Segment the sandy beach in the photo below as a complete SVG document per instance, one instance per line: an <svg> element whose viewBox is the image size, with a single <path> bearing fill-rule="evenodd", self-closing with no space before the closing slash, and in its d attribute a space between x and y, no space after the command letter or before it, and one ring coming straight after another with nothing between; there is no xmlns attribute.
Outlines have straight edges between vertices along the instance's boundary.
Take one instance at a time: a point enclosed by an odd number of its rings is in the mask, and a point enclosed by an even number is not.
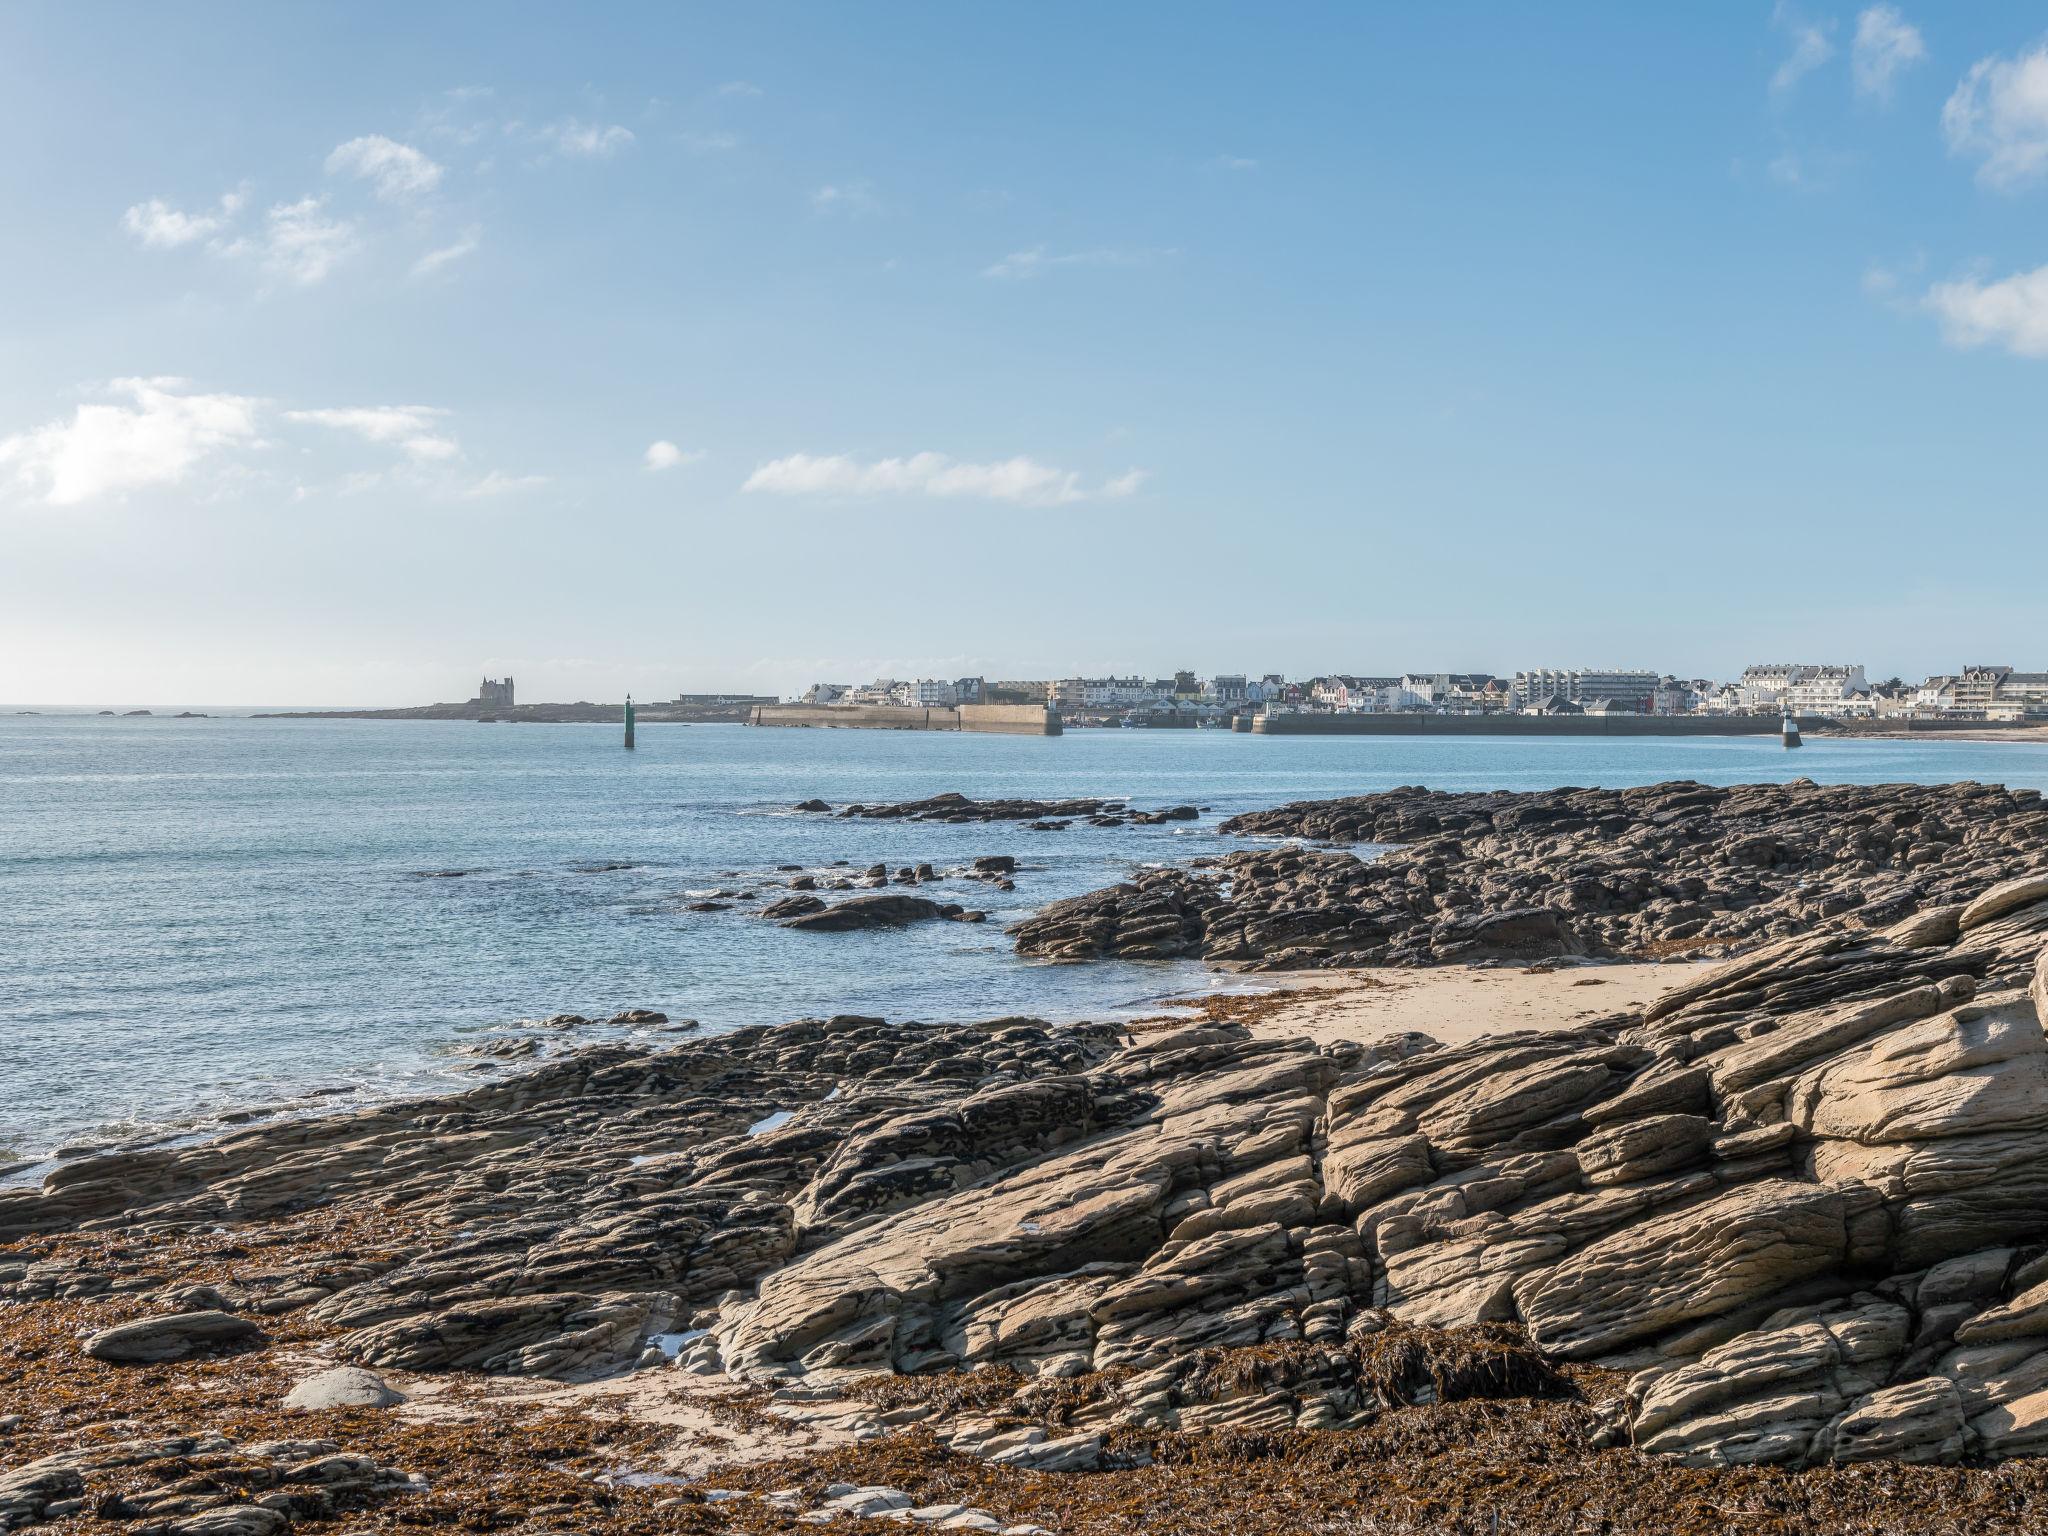
<svg viewBox="0 0 2048 1536"><path fill-rule="evenodd" d="M1635 1013L1665 992L1711 970L1715 961L1673 961L1660 963L1514 966L1450 966L1427 970L1368 968L1317 974L1312 983L1293 982L1277 990L1250 1024L1255 1035L1277 1038L1307 1038L1320 1045L1342 1041L1373 1043L1406 1033L1425 1034L1443 1045L1456 1045L1512 1031L1566 1029L1617 1013Z"/></svg>

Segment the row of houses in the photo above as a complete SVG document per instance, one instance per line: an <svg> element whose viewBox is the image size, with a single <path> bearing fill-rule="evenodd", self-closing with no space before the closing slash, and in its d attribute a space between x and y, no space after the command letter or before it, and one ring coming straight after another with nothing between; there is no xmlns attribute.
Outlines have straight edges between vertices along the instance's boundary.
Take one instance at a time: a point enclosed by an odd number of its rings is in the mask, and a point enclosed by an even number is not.
<svg viewBox="0 0 2048 1536"><path fill-rule="evenodd" d="M879 679L867 685L816 683L800 702L942 707L965 703L1048 703L1070 717L1130 715L1166 711L1210 715L1245 710L1329 712L1752 714L1785 712L1808 718L1883 718L1939 715L1990 720L2048 717L2048 672L2021 672L2005 665L1974 665L1912 685L1895 678L1873 684L1860 664L1767 663L1747 667L1738 680L1684 679L1647 670L1533 668L1505 676L1482 673L1327 674L1297 681L1280 674L1219 674L1205 679L1187 670L1162 678L1141 675L1047 679Z"/></svg>

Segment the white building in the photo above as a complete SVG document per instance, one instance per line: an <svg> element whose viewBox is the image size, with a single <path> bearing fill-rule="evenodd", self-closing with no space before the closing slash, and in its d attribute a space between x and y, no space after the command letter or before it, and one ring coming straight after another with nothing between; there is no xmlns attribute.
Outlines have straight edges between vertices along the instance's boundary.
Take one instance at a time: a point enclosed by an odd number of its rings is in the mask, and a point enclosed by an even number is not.
<svg viewBox="0 0 2048 1536"><path fill-rule="evenodd" d="M1642 671L1544 668L1516 672L1511 695L1514 709L1525 711L1555 697L1582 705L1598 702L1611 704L1624 711L1650 713L1661 677L1656 672Z"/></svg>
<svg viewBox="0 0 2048 1536"><path fill-rule="evenodd" d="M1998 686L1995 703L2001 708L2016 707L2020 714L2030 716L2048 714L2048 672L2023 672L2013 671L2007 673Z"/></svg>
<svg viewBox="0 0 2048 1536"><path fill-rule="evenodd" d="M1222 674L1209 679L1204 686L1202 698L1206 703L1233 705L1246 702L1249 685L1245 674Z"/></svg>
<svg viewBox="0 0 2048 1536"><path fill-rule="evenodd" d="M802 694L798 702L810 705L825 705L843 702L853 690L851 684L819 683L814 684Z"/></svg>
<svg viewBox="0 0 2048 1536"><path fill-rule="evenodd" d="M1372 712L1393 708L1392 698L1399 692L1400 678L1388 676L1371 677L1345 674L1336 674L1314 680L1309 694L1317 705L1338 712Z"/></svg>
<svg viewBox="0 0 2048 1536"><path fill-rule="evenodd" d="M1801 675L1793 679L1785 692L1784 707L1798 716L1841 716L1858 713L1870 713L1870 687L1861 665L1805 667L1798 669Z"/></svg>
<svg viewBox="0 0 2048 1536"><path fill-rule="evenodd" d="M1746 667L1738 686L1746 711L1761 712L1780 709L1803 715L1840 715L1850 711L1846 701L1856 694L1870 691L1862 665L1772 663Z"/></svg>
<svg viewBox="0 0 2048 1536"><path fill-rule="evenodd" d="M892 702L907 707L952 707L960 701L956 683L948 679L921 678L894 684L891 690Z"/></svg>
<svg viewBox="0 0 2048 1536"><path fill-rule="evenodd" d="M848 689L839 702L864 705L884 705L899 704L901 700L897 692L899 685L895 679L880 678L869 684Z"/></svg>
<svg viewBox="0 0 2048 1536"><path fill-rule="evenodd" d="M1122 678L1071 678L1055 681L1051 686L1051 700L1060 709L1112 709L1149 708L1171 700L1171 682L1165 685L1168 691L1163 701L1160 691L1161 685L1138 676Z"/></svg>

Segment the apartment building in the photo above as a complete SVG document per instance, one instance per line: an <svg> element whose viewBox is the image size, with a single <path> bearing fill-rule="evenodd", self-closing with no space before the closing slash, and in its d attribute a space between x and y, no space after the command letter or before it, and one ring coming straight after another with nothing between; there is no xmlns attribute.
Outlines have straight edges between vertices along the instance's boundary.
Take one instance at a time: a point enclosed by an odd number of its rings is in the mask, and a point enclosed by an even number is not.
<svg viewBox="0 0 2048 1536"><path fill-rule="evenodd" d="M1524 712L1557 697L1582 706L1598 702L1641 713L1651 712L1661 675L1646 671L1539 668L1516 672L1511 693L1514 708Z"/></svg>

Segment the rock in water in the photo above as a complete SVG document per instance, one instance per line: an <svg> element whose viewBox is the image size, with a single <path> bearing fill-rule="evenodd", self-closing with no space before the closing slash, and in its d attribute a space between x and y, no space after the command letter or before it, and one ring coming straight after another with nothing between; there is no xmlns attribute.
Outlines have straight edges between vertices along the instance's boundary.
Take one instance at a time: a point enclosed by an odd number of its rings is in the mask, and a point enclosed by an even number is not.
<svg viewBox="0 0 2048 1536"><path fill-rule="evenodd" d="M892 893L878 893L854 897L830 906L817 902L813 908L780 919L782 927L807 931L849 931L881 927L898 927L944 915L940 904L927 899ZM773 906L784 907L803 902L803 898L787 898Z"/></svg>
<svg viewBox="0 0 2048 1536"><path fill-rule="evenodd" d="M197 1311L141 1320L93 1334L84 1345L85 1354L104 1362L129 1364L152 1363L235 1352L268 1344L268 1336L253 1321L220 1311Z"/></svg>
<svg viewBox="0 0 2048 1536"><path fill-rule="evenodd" d="M1201 860L1048 906L1012 930L1020 954L1064 959L1196 957L1257 971L1372 965L1409 966L1582 955L1656 958L1666 953L1719 952L1841 921L1874 929L1924 916L1899 942L1942 944L2048 895L2048 816L2038 792L1974 784L1825 786L1802 783L1724 788L1677 782L1617 791L1588 789L1457 794L1410 788L1338 800L1304 802L1226 820L1224 834L1377 846L1373 856L1290 844Z"/></svg>

